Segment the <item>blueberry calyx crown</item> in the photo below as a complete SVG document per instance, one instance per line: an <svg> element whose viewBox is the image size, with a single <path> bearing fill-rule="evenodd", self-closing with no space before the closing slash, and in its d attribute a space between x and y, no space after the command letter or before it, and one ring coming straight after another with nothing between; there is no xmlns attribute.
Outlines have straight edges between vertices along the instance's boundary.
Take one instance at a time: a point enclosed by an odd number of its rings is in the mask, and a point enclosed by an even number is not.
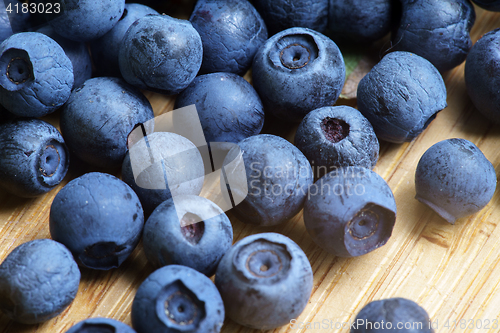
<svg viewBox="0 0 500 333"><path fill-rule="evenodd" d="M348 229L351 236L355 239L361 240L370 237L375 234L375 233L378 228L380 216L374 211L367 209L360 210L348 224Z"/></svg>
<svg viewBox="0 0 500 333"><path fill-rule="evenodd" d="M197 245L203 236L205 228L203 220L202 222L200 217L192 213L187 212L182 218L180 223L181 227L181 232L184 237L187 241L193 245Z"/></svg>
<svg viewBox="0 0 500 333"><path fill-rule="evenodd" d="M205 306L205 302L199 300L197 296L180 280L176 280L168 285L161 291L157 300L157 306L158 316L167 326L172 327L182 328L182 330L188 329L195 329L206 316Z"/></svg>
<svg viewBox="0 0 500 333"><path fill-rule="evenodd" d="M349 135L350 125L343 120L334 118L327 117L323 120L321 124L321 128L326 139L333 143L339 142L345 138Z"/></svg>
<svg viewBox="0 0 500 333"><path fill-rule="evenodd" d="M294 34L290 35L286 35L277 41L270 53L272 61L278 66L282 66L287 69L295 70L304 68L313 63L318 56L319 52L318 46L312 36L305 34Z"/></svg>
<svg viewBox="0 0 500 333"><path fill-rule="evenodd" d="M310 51L305 46L295 43L294 43L281 50L280 55L280 59L282 64L286 67L290 69L296 69L301 68L305 66L309 63L310 59Z"/></svg>
<svg viewBox="0 0 500 333"><path fill-rule="evenodd" d="M37 152L35 166L38 178L43 185L51 187L60 183L66 174L68 166L68 153L65 144L54 139L48 141L41 147L39 152ZM29 151L24 154L29 157L35 151Z"/></svg>
<svg viewBox="0 0 500 333"><path fill-rule="evenodd" d="M16 84L20 84L26 82L31 76L32 70L32 66L30 62L20 57L15 57L10 60L7 66L7 75L10 81Z"/></svg>
<svg viewBox="0 0 500 333"><path fill-rule="evenodd" d="M396 217L395 212L382 206L372 203L368 203L361 208L345 226L344 244L347 251L353 256L358 256L372 251L384 245L390 238Z"/></svg>
<svg viewBox="0 0 500 333"><path fill-rule="evenodd" d="M43 176L49 177L53 176L56 172L60 164L60 156L57 148L52 144L47 144L40 159L40 163L39 170Z"/></svg>
<svg viewBox="0 0 500 333"><path fill-rule="evenodd" d="M244 280L253 281L259 280L261 284L265 279L267 284L273 284L286 278L290 269L292 257L285 244L276 243L263 239L257 239L252 242L241 247L241 249L237 252L233 258L233 266L240 274Z"/></svg>
<svg viewBox="0 0 500 333"><path fill-rule="evenodd" d="M83 254L79 256L79 259L85 266L96 269L106 269L115 268L120 265L118 257L127 249L127 246L119 245L114 242L99 242L86 247Z"/></svg>

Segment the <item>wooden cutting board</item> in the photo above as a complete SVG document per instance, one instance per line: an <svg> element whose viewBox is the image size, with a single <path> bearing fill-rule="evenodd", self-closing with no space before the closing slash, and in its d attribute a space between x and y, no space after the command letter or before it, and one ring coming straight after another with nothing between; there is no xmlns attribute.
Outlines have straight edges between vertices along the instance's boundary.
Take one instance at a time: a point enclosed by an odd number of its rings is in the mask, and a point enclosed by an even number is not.
<svg viewBox="0 0 500 333"><path fill-rule="evenodd" d="M308 306L294 324L283 326L274 332L348 332L348 325L363 306L370 301L390 297L405 297L416 301L429 312L437 332L500 332L500 226L500 189L489 204L477 214L460 220L452 226L415 199L414 172L419 159L426 149L440 140L456 137L465 138L476 144L493 164L498 173L500 169L500 126L494 125L478 114L467 95L463 76L464 64L444 75L448 93L448 105L419 137L410 143L398 144L381 143L380 159L375 169L388 183L395 195L398 211L396 224L392 237L384 247L361 257L346 259L327 254L313 243L305 230L301 213L283 225L267 228L245 225L230 215L234 228L235 241L253 233L273 231L283 233L298 243L308 256L314 271L314 287ZM135 292L140 284L153 270L146 260L140 243L131 256L120 268L106 272L81 269L82 279L76 299L61 315L41 325L23 325L12 322L6 316L0 315L0 332L40 332L55 333L64 332L77 322L90 317L109 317L131 324L130 311ZM48 223L50 205L57 192L71 179L92 170L73 164L65 182L49 193L36 199L21 199L6 193L0 193L0 260L4 259L15 247L30 240L50 237ZM474 42L483 34L500 26L500 14L487 12L476 7L476 22L471 34ZM173 110L173 99L147 92L156 115ZM253 331L227 320L221 332L230 333ZM287 138L293 138L293 128L272 129ZM57 113L45 118L57 125Z"/></svg>

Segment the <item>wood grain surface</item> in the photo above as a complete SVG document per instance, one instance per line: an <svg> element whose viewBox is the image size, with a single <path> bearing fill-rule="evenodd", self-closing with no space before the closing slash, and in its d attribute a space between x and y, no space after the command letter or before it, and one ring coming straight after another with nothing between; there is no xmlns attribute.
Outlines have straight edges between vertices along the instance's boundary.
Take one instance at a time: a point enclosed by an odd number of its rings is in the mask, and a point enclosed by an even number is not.
<svg viewBox="0 0 500 333"><path fill-rule="evenodd" d="M235 241L253 233L273 231L285 234L299 244L310 260L314 274L314 287L309 303L296 323L279 328L274 332L348 332L347 325L364 305L372 300L399 296L415 300L428 311L437 332L500 332L500 226L500 191L497 190L491 202L480 212L451 225L415 199L414 172L419 159L426 149L440 140L456 137L468 139L477 145L494 165L498 175L500 171L500 126L494 125L478 114L467 95L463 76L464 64L444 75L448 93L448 105L419 137L410 143L398 144L381 143L380 159L375 169L388 183L395 195L398 210L396 224L391 238L385 246L361 257L346 259L330 255L315 245L306 232L301 213L283 225L268 228L245 225L229 214L233 224ZM74 301L61 315L40 325L23 325L12 322L4 315L0 316L0 333L64 332L77 322L90 317L109 317L131 324L130 311L135 292L140 284L153 270L146 260L141 243L119 269L102 272L81 268L82 278L78 293ZM98 170L73 163L64 182L48 194L34 199L21 199L7 193L0 193L0 261L17 246L33 239L50 238L48 224L50 205L57 192L70 180L86 172ZM476 7L476 22L471 34L474 42L483 34L500 26L500 14L487 12ZM173 99L147 92L156 115L173 110ZM293 138L294 127L266 122L266 131ZM222 333L254 332L227 319L223 328ZM46 119L57 125L57 112ZM119 169L110 172L119 176Z"/></svg>

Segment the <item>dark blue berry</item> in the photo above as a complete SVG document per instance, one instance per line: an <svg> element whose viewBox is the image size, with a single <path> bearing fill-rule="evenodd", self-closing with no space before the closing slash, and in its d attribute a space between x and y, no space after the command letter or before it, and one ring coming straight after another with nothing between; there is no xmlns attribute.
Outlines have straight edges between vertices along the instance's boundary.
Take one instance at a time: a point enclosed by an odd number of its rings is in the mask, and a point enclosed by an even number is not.
<svg viewBox="0 0 500 333"><path fill-rule="evenodd" d="M92 77L92 60L86 44L82 42L78 42L67 39L55 33L52 27L48 25L45 25L36 31L48 36L57 42L63 49L66 55L71 61L73 68L74 81L73 88L74 88L79 86Z"/></svg>
<svg viewBox="0 0 500 333"><path fill-rule="evenodd" d="M342 55L336 44L329 38L315 31L304 28L292 28L281 32L268 39L264 45L258 50L253 62L252 73L253 84L263 103L265 112L287 121L300 121L306 114L314 109L334 104L338 97L344 84L345 76L345 67Z"/></svg>
<svg viewBox="0 0 500 333"><path fill-rule="evenodd" d="M456 219L468 216L477 212L487 205L495 192L497 181L495 170L492 164L484 155L479 148L469 141L464 139L453 138L441 141L430 147L422 156L417 166L415 178L416 199L428 206L453 225Z"/></svg>
<svg viewBox="0 0 500 333"><path fill-rule="evenodd" d="M402 0L402 15L397 32L391 37L395 50L412 52L427 59L441 72L449 70L461 64L465 59L472 45L469 33L475 21L475 12L472 3L468 0L424 0L420 1L408 0Z"/></svg>
<svg viewBox="0 0 500 333"><path fill-rule="evenodd" d="M264 112L262 103L255 89L244 79L236 74L226 73L214 73L197 76L190 85L176 97L175 109L195 104L207 143L208 142L231 142L236 143L250 136L259 134L264 124ZM176 118L174 113L173 119L175 123Z"/></svg>
<svg viewBox="0 0 500 333"><path fill-rule="evenodd" d="M294 143L308 159L312 166L315 178L319 178L336 168L342 166L362 166L366 168L373 169L378 160L379 152L379 142L369 121L357 110L348 106L338 106L334 107L324 107L312 111L304 118L299 126L295 135Z"/></svg>
<svg viewBox="0 0 500 333"><path fill-rule="evenodd" d="M293 319L299 316L309 301L313 284L313 274L308 258L302 250L294 241L283 235L275 233L261 233L245 237L232 246L222 259L217 269L215 277L215 283L220 292L229 318L242 325L261 330L270 330L289 323Z"/></svg>
<svg viewBox="0 0 500 333"><path fill-rule="evenodd" d="M205 198L193 195L184 195L175 197L164 202L158 206L145 223L143 238L144 250L148 259L155 267L159 267L172 264L177 264L190 267L208 276L213 275L222 256L232 246L233 234L232 225L225 213L213 202Z"/></svg>
<svg viewBox="0 0 500 333"><path fill-rule="evenodd" d="M325 175L310 187L308 197L304 207L304 222L308 232L316 244L328 252L340 257L350 257L363 255L384 245L390 238L396 219L396 203L392 192L385 180L374 172L366 168L353 166L355 167L341 167Z"/></svg>
<svg viewBox="0 0 500 333"><path fill-rule="evenodd" d="M0 266L0 309L9 317L15 321L27 324L32 324L44 322L60 314L73 300L77 293L81 276L77 265L68 249L58 242L48 239L37 239L20 245L13 250L5 259Z"/></svg>
<svg viewBox="0 0 500 333"><path fill-rule="evenodd" d="M3 189L22 197L34 197L45 193L51 190L62 181L67 172L69 164L69 153L62 136L56 128L47 122L37 119L18 118L0 126L0 185Z"/></svg>
<svg viewBox="0 0 500 333"><path fill-rule="evenodd" d="M412 140L422 132L435 117L437 113L447 106L446 100L447 96L446 89L443 79L438 70L427 60L415 54L408 52L397 51L388 54L361 79L357 89L357 97L358 109L371 123L378 138L389 142L400 143Z"/></svg>
<svg viewBox="0 0 500 333"><path fill-rule="evenodd" d="M370 302L365 305L357 315L352 323L350 333L387 333L391 332L406 333L434 333L428 314L423 308L413 301L405 298L389 298Z"/></svg>
<svg viewBox="0 0 500 333"><path fill-rule="evenodd" d="M163 93L168 95L177 94L188 86L198 73L202 62L203 54L202 42L200 36L189 21L177 19L166 15L149 15L135 21L127 31L122 41L119 53L119 63L121 74L127 82L139 88Z"/></svg>
<svg viewBox="0 0 500 333"><path fill-rule="evenodd" d="M60 123L61 131L71 152L84 161L92 165L104 168L113 168L121 166L127 150L128 135L137 125L154 118L152 107L146 97L136 88L128 84L121 79L108 77L97 77L89 80L73 91L69 99L62 109Z"/></svg>
<svg viewBox="0 0 500 333"><path fill-rule="evenodd" d="M122 16L125 5L125 0L66 0L53 2L60 4L60 11L55 4L54 8L51 12L47 11L45 13L46 18L56 33L70 40L87 42L102 36L114 27Z"/></svg>
<svg viewBox="0 0 500 333"><path fill-rule="evenodd" d="M232 210L243 222L263 226L277 225L290 219L300 211L307 195L308 188L313 182L313 176L310 163L300 150L288 141L280 137L266 134L260 134L243 140L238 143L238 147L233 147L227 155L223 165L225 165L234 160L241 152L247 179L241 180L241 173L226 173L228 188L234 198L244 199Z"/></svg>
<svg viewBox="0 0 500 333"><path fill-rule="evenodd" d="M203 45L203 61L201 67L201 73L228 72L243 75L249 68L258 49L268 38L267 29L263 19L251 3L246 0L199 0L190 18L191 22L200 35Z"/></svg>
<svg viewBox="0 0 500 333"><path fill-rule="evenodd" d="M329 0L310 1L306 0L296 0L292 1L284 0L254 0L253 3L255 7L261 14L268 28L270 34L273 35L283 30L294 27L302 27L323 32L327 27L328 18Z"/></svg>
<svg viewBox="0 0 500 333"><path fill-rule="evenodd" d="M497 51L500 47L500 29L495 29L485 34L474 44L467 57L464 75L468 94L478 111L490 120L496 123L500 123L500 96L497 88L500 83L500 56Z"/></svg>
<svg viewBox="0 0 500 333"><path fill-rule="evenodd" d="M135 296L132 306L132 325L138 333L165 332L216 333L220 332L225 316L225 309L220 295L216 287L209 278L193 269L185 266L175 265L169 265L155 271L141 284Z"/></svg>
<svg viewBox="0 0 500 333"><path fill-rule="evenodd" d="M0 44L0 103L11 112L19 116L28 117L41 117L54 111L65 103L70 95L74 80L72 63L59 44L44 34L35 32L24 32L13 35Z"/></svg>
<svg viewBox="0 0 500 333"><path fill-rule="evenodd" d="M369 1L359 0L329 0L330 5L329 12L328 26L333 40L337 42L362 43L369 43L377 40L383 37L389 33L392 25L394 5L392 0L373 0Z"/></svg>
<svg viewBox="0 0 500 333"><path fill-rule="evenodd" d="M131 327L119 321L113 319L96 317L83 320L72 326L66 333L137 333Z"/></svg>
<svg viewBox="0 0 500 333"><path fill-rule="evenodd" d="M53 201L50 210L50 234L53 239L62 243L72 252L79 265L93 269L106 270L118 267L131 253L139 241L144 223L144 217L142 207L137 196L129 186L119 179L109 174L95 172L86 174L72 180L58 192Z"/></svg>
<svg viewBox="0 0 500 333"><path fill-rule="evenodd" d="M97 39L93 40L90 44L92 56L99 76L113 76L120 77L121 75L118 61L119 57L119 49L126 32L130 25L140 18L141 18L147 15L159 15L159 13L150 7L136 3L126 3L124 11L122 16L115 26L103 36Z"/></svg>
<svg viewBox="0 0 500 333"><path fill-rule="evenodd" d="M146 215L150 214L158 205L174 196L183 195L198 195L203 187L205 171L204 161L197 147L189 140L177 134L168 132L155 132L141 139L131 147L122 164L122 178L137 194L144 208Z"/></svg>

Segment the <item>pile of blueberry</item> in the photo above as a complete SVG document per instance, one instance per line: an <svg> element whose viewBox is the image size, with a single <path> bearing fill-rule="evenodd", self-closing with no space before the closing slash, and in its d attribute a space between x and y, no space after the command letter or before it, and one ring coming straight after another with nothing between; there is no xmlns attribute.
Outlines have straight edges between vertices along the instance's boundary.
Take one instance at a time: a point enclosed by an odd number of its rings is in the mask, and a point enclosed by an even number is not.
<svg viewBox="0 0 500 333"><path fill-rule="evenodd" d="M0 1L0 189L26 198L45 194L63 181L71 164L87 165L89 172L69 181L56 195L50 207L50 238L26 242L12 251L0 266L0 309L13 320L33 325L58 316L75 298L80 280L79 267L104 271L121 266L142 238L147 260L157 269L138 288L131 311L133 328L107 318L90 318L77 324L67 332L219 332L226 317L249 328L268 330L283 326L299 316L307 304L313 288L313 272L307 256L295 242L279 233L257 233L233 243L233 231L230 219L221 206L203 196L203 186L208 174L219 169L221 191L233 207L229 213L243 222L263 227L282 224L302 212L307 233L319 247L336 256L351 257L363 255L387 244L396 222L396 202L386 180L373 171L379 156L379 140L400 144L415 139L447 105L443 73L462 63L469 54L464 73L468 91L477 109L494 122L500 122L500 101L496 89L500 68L500 30L491 31L473 46L469 34L475 19L474 5L468 0L349 0L197 0L187 20L163 14L161 5L130 3L120 0L11 1ZM435 144L420 158L415 175L416 198L451 223L486 207L497 187L494 167L473 143L456 137ZM359 83L357 90L357 107L335 105L346 80L346 68L340 45L372 43L390 34L392 47ZM205 145L187 136L163 130L144 91L176 96L175 109L196 106ZM425 324L420 332L430 332L428 314L413 301L389 298L368 304L357 316L365 321L419 321ZM299 125L293 143L279 136L262 132L268 120ZM197 125L173 115L171 126L195 132ZM500 12L500 1L478 1L477 5ZM50 114L60 117L60 130L41 118ZM252 84L241 77L250 70ZM373 332L360 326L351 332Z"/></svg>

